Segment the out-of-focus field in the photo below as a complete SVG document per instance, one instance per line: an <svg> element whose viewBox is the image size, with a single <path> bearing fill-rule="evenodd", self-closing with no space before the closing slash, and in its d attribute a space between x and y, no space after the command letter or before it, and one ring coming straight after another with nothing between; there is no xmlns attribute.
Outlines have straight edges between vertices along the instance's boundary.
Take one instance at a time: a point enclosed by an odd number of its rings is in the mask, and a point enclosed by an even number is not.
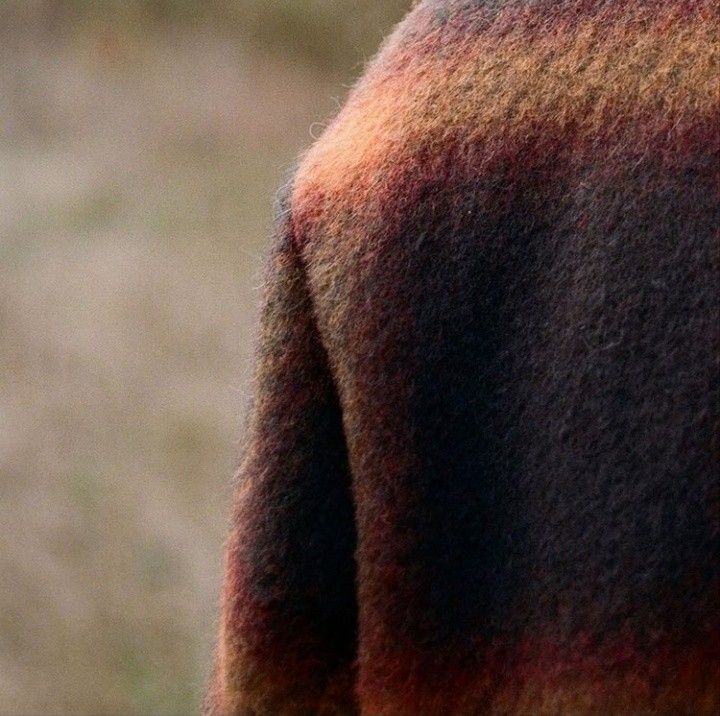
<svg viewBox="0 0 720 716"><path fill-rule="evenodd" d="M180 714L196 712L211 654L231 477L249 382L261 260L269 232L273 193L320 123L333 113L351 81L406 3L280 0L47 2L0 2L0 714Z"/></svg>

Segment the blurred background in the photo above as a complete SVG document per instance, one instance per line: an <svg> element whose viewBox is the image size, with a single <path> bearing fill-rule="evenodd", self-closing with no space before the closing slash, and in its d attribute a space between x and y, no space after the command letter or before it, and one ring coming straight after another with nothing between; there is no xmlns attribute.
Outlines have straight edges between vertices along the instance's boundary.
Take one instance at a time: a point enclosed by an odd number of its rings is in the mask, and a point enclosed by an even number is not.
<svg viewBox="0 0 720 716"><path fill-rule="evenodd" d="M251 370L261 264L269 233L273 196L296 157L320 131L408 1L391 0L0 0L0 714L182 714L196 712L211 658L230 485Z"/></svg>

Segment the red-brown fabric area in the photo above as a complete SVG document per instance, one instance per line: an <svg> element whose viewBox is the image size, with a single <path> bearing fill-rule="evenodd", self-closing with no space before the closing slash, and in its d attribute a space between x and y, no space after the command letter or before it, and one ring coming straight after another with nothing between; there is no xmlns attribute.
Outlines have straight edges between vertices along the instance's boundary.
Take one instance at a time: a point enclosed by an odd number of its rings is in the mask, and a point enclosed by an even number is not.
<svg viewBox="0 0 720 716"><path fill-rule="evenodd" d="M263 300L253 405L248 418L227 549L218 655L206 711L261 716L358 713L364 716L470 716L475 714L718 713L719 707L720 404L720 14L710 0L660 2L424 0L397 27L320 140L303 157L281 204Z"/></svg>

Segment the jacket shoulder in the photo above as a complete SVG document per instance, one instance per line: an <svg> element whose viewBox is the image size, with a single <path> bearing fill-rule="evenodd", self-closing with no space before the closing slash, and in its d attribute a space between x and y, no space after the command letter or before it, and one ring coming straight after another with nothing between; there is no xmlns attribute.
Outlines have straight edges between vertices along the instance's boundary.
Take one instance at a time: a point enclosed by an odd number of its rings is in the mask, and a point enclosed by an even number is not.
<svg viewBox="0 0 720 716"><path fill-rule="evenodd" d="M707 123L718 112L716 65L720 34L720 15L709 0L661 2L657 0L612 3L590 0L562 3L539 0L515 1L423 0L398 24L351 93L341 111L299 164L292 194L294 213L301 224L331 212L336 215L384 196L400 201L408 186L437 178L448 172L476 177L508 161L520 161L516 153L540 147L548 137L577 144L580 153L629 145L639 152L647 145L665 142L680 128Z"/></svg>

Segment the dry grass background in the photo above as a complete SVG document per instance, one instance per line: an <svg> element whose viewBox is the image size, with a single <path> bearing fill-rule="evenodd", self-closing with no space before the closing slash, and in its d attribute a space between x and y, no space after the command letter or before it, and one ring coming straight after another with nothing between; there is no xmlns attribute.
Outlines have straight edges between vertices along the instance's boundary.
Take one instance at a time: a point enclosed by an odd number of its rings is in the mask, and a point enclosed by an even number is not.
<svg viewBox="0 0 720 716"><path fill-rule="evenodd" d="M403 8L404 2L320 0L144 0L81 2L0 0L0 714L182 714L196 712L211 652L230 481L250 373L260 265L269 230L273 194L298 152L311 141L311 126L332 114L351 80Z"/></svg>

